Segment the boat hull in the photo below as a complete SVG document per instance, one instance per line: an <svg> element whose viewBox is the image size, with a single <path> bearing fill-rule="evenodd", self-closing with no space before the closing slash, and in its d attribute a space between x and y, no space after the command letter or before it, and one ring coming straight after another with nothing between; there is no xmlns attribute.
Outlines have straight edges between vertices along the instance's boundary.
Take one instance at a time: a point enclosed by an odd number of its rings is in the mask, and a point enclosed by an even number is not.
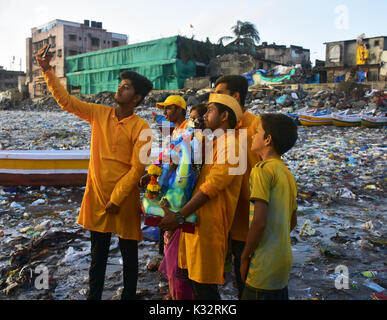
<svg viewBox="0 0 387 320"><path fill-rule="evenodd" d="M15 185L24 186L85 186L87 179L87 173L73 174L65 173L67 174L24 174L4 173L0 173L0 185L3 186L17 186Z"/></svg>
<svg viewBox="0 0 387 320"><path fill-rule="evenodd" d="M366 116L361 119L361 124L366 127L373 128L387 126L387 117L378 117Z"/></svg>
<svg viewBox="0 0 387 320"><path fill-rule="evenodd" d="M2 150L0 153L0 185L5 186L21 185L24 186L83 186L86 184L90 153L88 150L74 150L52 151L7 151Z"/></svg>
<svg viewBox="0 0 387 320"><path fill-rule="evenodd" d="M333 118L332 123L334 126L343 127L347 127L360 126L361 124L361 122L359 121L350 121L334 119Z"/></svg>
<svg viewBox="0 0 387 320"><path fill-rule="evenodd" d="M331 125L332 123L332 117L328 116L319 117L304 115L299 115L299 119L298 119L302 125L307 126L314 126Z"/></svg>

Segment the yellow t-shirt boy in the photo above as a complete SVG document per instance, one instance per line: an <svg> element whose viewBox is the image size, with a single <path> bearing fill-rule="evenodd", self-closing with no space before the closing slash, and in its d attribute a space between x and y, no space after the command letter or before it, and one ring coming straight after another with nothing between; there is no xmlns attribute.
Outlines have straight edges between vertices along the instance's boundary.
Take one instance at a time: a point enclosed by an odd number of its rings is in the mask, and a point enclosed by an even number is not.
<svg viewBox="0 0 387 320"><path fill-rule="evenodd" d="M281 160L281 155L293 147L297 139L297 127L292 119L282 114L262 114L258 122L257 131L253 138L251 150L259 154L263 159L252 168L250 176L250 225L245 248L242 254L240 271L242 279L246 285L241 299L265 299L265 295L271 299L287 299L287 286L292 264L292 256L290 238L290 233L294 228L297 222L296 210L297 206L297 189L296 180ZM277 297L274 293L285 290L285 296L281 292Z"/></svg>

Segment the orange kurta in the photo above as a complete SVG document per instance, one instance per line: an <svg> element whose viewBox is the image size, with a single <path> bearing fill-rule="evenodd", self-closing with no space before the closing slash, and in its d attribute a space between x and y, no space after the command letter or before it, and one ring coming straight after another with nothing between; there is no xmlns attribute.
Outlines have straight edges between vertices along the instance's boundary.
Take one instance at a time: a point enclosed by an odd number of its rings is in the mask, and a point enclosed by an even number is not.
<svg viewBox="0 0 387 320"><path fill-rule="evenodd" d="M178 137L181 134L185 132L188 126L188 120L184 120L180 125L180 126L175 128L172 133L171 137L171 141L172 141Z"/></svg>
<svg viewBox="0 0 387 320"><path fill-rule="evenodd" d="M71 113L89 122L91 126L91 148L86 189L84 195L78 219L78 223L86 229L93 231L115 233L122 239L142 240L141 223L140 200L139 188L137 184L145 168L139 158L140 148L150 141L140 141L139 136L142 130L150 128L146 121L134 114L120 121L116 117L114 108L107 106L83 102L70 95L60 83L51 69L44 73L44 77L52 94L62 109ZM121 208L118 214L105 214L105 206L110 201Z"/></svg>
<svg viewBox="0 0 387 320"><path fill-rule="evenodd" d="M210 284L223 284L224 261L226 257L228 236L234 216L235 210L239 196L240 188L242 180L242 175L229 175L229 169L237 167L239 165L232 165L228 162L228 158L226 150L218 150L217 148L220 137L213 142L213 158L212 164L204 164L199 178L193 193L193 196L200 190L211 198L201 208L196 211L197 217L197 225L195 229L195 233L191 234L182 232L179 245L179 268L188 269L188 275L190 279L196 282ZM226 149L234 144L236 152L238 152L238 142L233 134L226 133ZM217 163L217 159L226 159L225 163L221 164L223 162Z"/></svg>
<svg viewBox="0 0 387 320"><path fill-rule="evenodd" d="M252 142L252 138L255 134L257 130L257 126L259 117L247 111L245 111L241 120L235 129L247 129L247 143L246 147L247 153L247 168L242 180L241 190L231 230L231 239L246 242L249 228L249 218L250 196L250 192L249 179L251 170L257 162L261 160L258 154L251 151Z"/></svg>

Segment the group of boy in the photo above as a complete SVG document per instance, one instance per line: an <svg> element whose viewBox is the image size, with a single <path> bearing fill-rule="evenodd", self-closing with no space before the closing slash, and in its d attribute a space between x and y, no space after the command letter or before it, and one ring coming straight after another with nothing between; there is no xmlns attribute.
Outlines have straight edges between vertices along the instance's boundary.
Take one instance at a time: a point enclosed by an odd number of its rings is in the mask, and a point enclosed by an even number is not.
<svg viewBox="0 0 387 320"><path fill-rule="evenodd" d="M220 300L218 285L224 284L224 265L228 251L232 252L234 259L234 269L238 286L238 297L244 299L287 299L287 285L292 262L290 243L290 232L296 225L297 191L295 179L281 160L281 156L293 146L297 139L297 127L291 119L283 115L269 114L258 117L244 109L248 88L247 80L241 76L225 76L217 80L214 94L210 95L204 119L204 126L212 131L223 130L224 134L212 140L212 158L203 165L191 199L178 213L163 207L165 214L159 225L162 230L173 231L180 227L185 218L193 213L197 214L198 219L194 234L181 232L179 244L178 265L184 270L191 284L195 299L206 300ZM50 65L51 54L42 57L45 47L36 54L36 59L42 70L49 89L61 108L89 122L91 126L91 151L87 182L78 220L81 225L91 233L91 265L89 271L89 300L101 300L112 232L117 235L123 260L124 288L121 299L135 299L138 270L138 241L142 240L141 225L140 192L138 184L143 174L146 164L142 163L139 156L141 148L149 142L139 138L142 130L150 129L148 123L133 112L152 89L152 83L144 77L132 71L121 72L121 81L115 95L116 108L84 102L70 95L60 83ZM168 120L177 123L177 131L186 127L186 105L183 98L174 96L159 104ZM247 169L241 174L228 174L239 165L229 158L229 149L244 151L238 156L247 158ZM243 129L247 134L247 142L240 138ZM245 145L240 149L240 143Z"/></svg>

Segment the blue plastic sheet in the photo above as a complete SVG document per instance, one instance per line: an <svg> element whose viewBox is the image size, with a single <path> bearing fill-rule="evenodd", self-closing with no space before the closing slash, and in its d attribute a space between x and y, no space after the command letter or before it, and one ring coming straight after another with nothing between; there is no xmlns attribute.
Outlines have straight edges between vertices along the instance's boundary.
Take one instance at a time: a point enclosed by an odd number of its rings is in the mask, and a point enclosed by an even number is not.
<svg viewBox="0 0 387 320"><path fill-rule="evenodd" d="M142 228L142 231L144 240L151 241L159 241L159 238L160 232L158 227L150 226L146 226Z"/></svg>
<svg viewBox="0 0 387 320"><path fill-rule="evenodd" d="M254 81L252 72L247 72L249 73L245 73L241 75L244 76L248 81L248 85L250 86L254 85Z"/></svg>
<svg viewBox="0 0 387 320"><path fill-rule="evenodd" d="M334 82L337 83L341 82L345 80L345 74L340 76L335 77Z"/></svg>
<svg viewBox="0 0 387 320"><path fill-rule="evenodd" d="M283 95L277 99L276 98L276 103L279 104L281 104L285 102L288 96L286 94L284 95Z"/></svg>
<svg viewBox="0 0 387 320"><path fill-rule="evenodd" d="M362 82L366 80L367 78L367 72L365 71L359 71L357 72L358 76L357 82Z"/></svg>

